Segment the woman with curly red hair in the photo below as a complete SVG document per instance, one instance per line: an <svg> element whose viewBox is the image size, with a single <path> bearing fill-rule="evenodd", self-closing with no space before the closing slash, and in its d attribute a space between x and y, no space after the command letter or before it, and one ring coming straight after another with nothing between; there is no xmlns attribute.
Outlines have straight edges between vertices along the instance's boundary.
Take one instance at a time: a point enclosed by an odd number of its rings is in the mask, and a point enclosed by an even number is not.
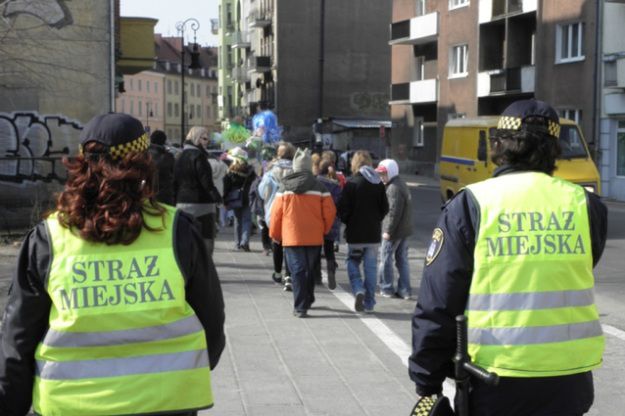
<svg viewBox="0 0 625 416"><path fill-rule="evenodd" d="M139 121L125 114L110 113L93 118L81 133L81 155L64 162L68 170L68 180L57 201L56 211L30 231L19 253L18 264L5 313L0 343L0 415L26 415L31 405L37 414L113 415L146 414L194 415L198 409L211 407L213 403L209 371L216 366L225 344L223 298L215 267L206 251L202 236L192 216L156 202L152 181L155 168L148 152L149 140Z"/></svg>

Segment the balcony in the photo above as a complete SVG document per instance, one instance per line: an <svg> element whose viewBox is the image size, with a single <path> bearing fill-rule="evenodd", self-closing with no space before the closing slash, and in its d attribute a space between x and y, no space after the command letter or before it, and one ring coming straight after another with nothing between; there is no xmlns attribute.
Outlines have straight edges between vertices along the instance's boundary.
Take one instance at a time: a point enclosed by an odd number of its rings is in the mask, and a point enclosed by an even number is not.
<svg viewBox="0 0 625 416"><path fill-rule="evenodd" d="M271 67L271 56L252 56L249 61L249 70L253 72L261 73L270 72L272 68Z"/></svg>
<svg viewBox="0 0 625 416"><path fill-rule="evenodd" d="M478 97L483 97L487 96L523 93L529 93L534 92L535 86L535 66L523 66L525 67L503 69L481 72L478 75Z"/></svg>
<svg viewBox="0 0 625 416"><path fill-rule="evenodd" d="M428 79L424 80L414 81L407 83L392 84L391 88L391 100L389 104L393 105L408 104L417 104L436 103L438 100L438 81L435 79Z"/></svg>
<svg viewBox="0 0 625 416"><path fill-rule="evenodd" d="M231 72L231 79L237 82L242 83L247 82L250 78L248 72L248 68L244 66L240 66L238 67L234 67Z"/></svg>
<svg viewBox="0 0 625 416"><path fill-rule="evenodd" d="M480 24L489 22L503 18L509 15L513 15L533 12L537 11L537 0L481 0L479 7L479 22Z"/></svg>
<svg viewBox="0 0 625 416"><path fill-rule="evenodd" d="M619 115L625 115L625 93L614 93L612 94L606 94L604 100L604 105L605 113L610 116Z"/></svg>
<svg viewBox="0 0 625 416"><path fill-rule="evenodd" d="M429 43L437 40L438 34L438 12L435 12L412 18L408 20L397 22L391 24L391 38L388 45L417 45Z"/></svg>
<svg viewBox="0 0 625 416"><path fill-rule="evenodd" d="M257 8L251 10L247 18L249 28L264 28L271 25L271 20L272 18L270 10L261 10Z"/></svg>
<svg viewBox="0 0 625 416"><path fill-rule="evenodd" d="M231 37L231 46L233 49L240 48L249 48L251 45L248 34L247 32L240 31L236 31Z"/></svg>

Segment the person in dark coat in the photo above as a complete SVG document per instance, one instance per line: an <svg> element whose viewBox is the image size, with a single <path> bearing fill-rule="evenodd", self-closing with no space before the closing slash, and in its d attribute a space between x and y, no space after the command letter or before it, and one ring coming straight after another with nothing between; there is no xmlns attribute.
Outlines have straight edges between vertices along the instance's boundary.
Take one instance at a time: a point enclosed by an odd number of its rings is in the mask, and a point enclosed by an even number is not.
<svg viewBox="0 0 625 416"><path fill-rule="evenodd" d="M229 151L229 157L232 161L224 180L224 203L231 207L233 210L235 218L235 250L250 251L249 242L251 231L251 208L249 202L249 194L251 186L257 176L253 167L248 163L247 152L239 147L235 147ZM231 195L236 195L237 202Z"/></svg>
<svg viewBox="0 0 625 416"><path fill-rule="evenodd" d="M355 297L355 311L360 312L372 313L375 305L376 275L378 250L382 233L381 224L389 209L385 188L378 175L372 167L372 160L370 154L365 151L357 151L352 158L351 167L354 174L345 185L338 203L338 211L342 222L346 225L345 236L348 246L347 270L352 290ZM360 263L363 263L365 277L363 282L360 270Z"/></svg>
<svg viewBox="0 0 625 416"><path fill-rule="evenodd" d="M174 175L174 168L175 160L173 154L168 151L165 146L167 138L166 134L161 130L155 130L150 137L150 143L149 151L157 168L157 174L155 177L154 189L158 192L156 197L158 201L172 206L175 204L173 179Z"/></svg>
<svg viewBox="0 0 625 416"><path fill-rule="evenodd" d="M201 225L202 234L206 242L208 253L212 256L216 231L215 217L216 213L216 205L221 202L221 197L212 179L212 170L208 160L208 156L205 147L209 140L209 134L206 128L194 126L190 130L184 143L183 150L176 161L174 168L174 185L176 200L176 207L194 216Z"/></svg>
<svg viewBox="0 0 625 416"><path fill-rule="evenodd" d="M336 270L338 266L335 255L334 246L339 237L341 224L340 217L336 216L331 229L324 237L323 251L326 261L326 267L328 283L328 288L332 290L336 289ZM342 191L334 167L334 163L328 159L322 159L319 164L319 171L317 176L317 180L324 185L331 195L334 203L337 205ZM320 275L320 264L318 267Z"/></svg>
<svg viewBox="0 0 625 416"><path fill-rule="evenodd" d="M469 355L476 364L499 375L499 385L493 386L472 378L469 400L470 414L484 416L580 416L589 411L594 399L593 377L591 370L601 365L604 339L593 295L594 280L592 270L602 256L607 236L607 209L598 196L575 184L552 176L560 149L558 141L560 127L558 114L551 106L539 100L520 100L511 104L504 112L491 136L491 162L497 165L493 178L469 185L445 204L436 226L426 256L417 304L412 319L412 353L409 359L409 373L421 397L441 394L443 381L453 373L453 358L456 348L456 316L467 315Z"/></svg>

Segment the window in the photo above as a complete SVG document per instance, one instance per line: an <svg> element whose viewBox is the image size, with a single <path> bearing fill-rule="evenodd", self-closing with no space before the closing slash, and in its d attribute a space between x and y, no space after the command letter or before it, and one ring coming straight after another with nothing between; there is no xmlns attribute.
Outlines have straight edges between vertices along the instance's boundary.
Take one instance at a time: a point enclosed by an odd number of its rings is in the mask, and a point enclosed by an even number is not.
<svg viewBox="0 0 625 416"><path fill-rule="evenodd" d="M573 120L579 125L581 125L582 119L582 110L578 109L563 109L559 110L559 116L562 118Z"/></svg>
<svg viewBox="0 0 625 416"><path fill-rule="evenodd" d="M449 0L449 10L462 7L470 5L469 4L469 0Z"/></svg>
<svg viewBox="0 0 625 416"><path fill-rule="evenodd" d="M167 113L168 117L172 117L172 104L173 103L169 102L167 104Z"/></svg>
<svg viewBox="0 0 625 416"><path fill-rule="evenodd" d="M423 56L419 56L415 57L415 69L416 75L415 80L417 81L424 80L425 78L425 57Z"/></svg>
<svg viewBox="0 0 625 416"><path fill-rule="evenodd" d="M158 83L155 82L153 85L154 87L154 93L158 93Z"/></svg>
<svg viewBox="0 0 625 416"><path fill-rule="evenodd" d="M154 108L153 106L154 110L153 114L156 118L157 117L159 116L158 112L159 114L158 108L159 110L158 102L154 103ZM155 83L154 85L156 85Z"/></svg>
<svg viewBox="0 0 625 416"><path fill-rule="evenodd" d="M146 92L148 92L149 94L150 90L150 82L148 81L146 81Z"/></svg>
<svg viewBox="0 0 625 416"><path fill-rule="evenodd" d="M413 130L413 147L422 147L424 146L423 125L423 120L421 119L417 119L419 120L415 120L415 124Z"/></svg>
<svg viewBox="0 0 625 416"><path fill-rule="evenodd" d="M468 66L467 62L468 58L468 46L469 45L465 44L453 46L450 50L449 78L458 77L463 77L468 75Z"/></svg>
<svg viewBox="0 0 625 416"><path fill-rule="evenodd" d="M617 86L618 81L617 76L617 60L612 61L604 62L604 87L612 87Z"/></svg>
<svg viewBox="0 0 625 416"><path fill-rule="evenodd" d="M200 84L196 84L196 96L200 97L201 95L201 91Z"/></svg>
<svg viewBox="0 0 625 416"><path fill-rule="evenodd" d="M138 91L141 91L142 89L142 80L140 79L137 80L138 87Z"/></svg>
<svg viewBox="0 0 625 416"><path fill-rule="evenodd" d="M617 138L617 150L616 171L617 176L625 176L625 121L618 121Z"/></svg>
<svg viewBox="0 0 625 416"><path fill-rule="evenodd" d="M206 96L209 97L210 95L210 86L207 85L206 88Z"/></svg>
<svg viewBox="0 0 625 416"><path fill-rule="evenodd" d="M416 3L416 16L421 16L425 14L426 14L426 0L417 0Z"/></svg>
<svg viewBox="0 0 625 416"><path fill-rule="evenodd" d="M583 34L584 24L580 22L563 25L558 25L556 29L556 63L559 63L584 60L583 49Z"/></svg>
<svg viewBox="0 0 625 416"><path fill-rule="evenodd" d="M194 85L192 82L190 85L191 92L191 96L195 96L195 90ZM185 94L187 91L187 85L185 85Z"/></svg>
<svg viewBox="0 0 625 416"><path fill-rule="evenodd" d="M125 113L125 100L123 99L121 99L121 112L124 113Z"/></svg>
<svg viewBox="0 0 625 416"><path fill-rule="evenodd" d="M201 105L196 105L196 114L198 118L201 118Z"/></svg>
<svg viewBox="0 0 625 416"><path fill-rule="evenodd" d="M179 105L177 102L174 106L174 116L177 117L181 114L180 113Z"/></svg>
<svg viewBox="0 0 625 416"><path fill-rule="evenodd" d="M130 102L130 114L134 114L134 102L132 99Z"/></svg>
<svg viewBox="0 0 625 416"><path fill-rule="evenodd" d="M174 92L176 95L179 94L179 85L178 81L175 81L174 84Z"/></svg>
<svg viewBox="0 0 625 416"><path fill-rule="evenodd" d="M133 80L134 82L133 78L131 78L129 79L130 83L129 82L130 88L128 89L132 90L134 86L133 85Z"/></svg>
<svg viewBox="0 0 625 416"><path fill-rule="evenodd" d="M138 115L141 116L142 116L143 110L142 102L140 99L138 102Z"/></svg>
<svg viewBox="0 0 625 416"><path fill-rule="evenodd" d="M171 80L167 80L167 92L168 94L172 94L172 82Z"/></svg>

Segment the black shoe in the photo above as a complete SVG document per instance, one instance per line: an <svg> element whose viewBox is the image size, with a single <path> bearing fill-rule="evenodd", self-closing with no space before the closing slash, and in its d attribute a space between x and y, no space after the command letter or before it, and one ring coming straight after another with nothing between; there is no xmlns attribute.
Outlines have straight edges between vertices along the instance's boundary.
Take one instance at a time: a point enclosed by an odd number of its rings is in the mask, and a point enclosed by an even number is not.
<svg viewBox="0 0 625 416"><path fill-rule="evenodd" d="M355 311L360 312L364 311L364 297L365 297L364 293L358 293L356 294L355 303Z"/></svg>
<svg viewBox="0 0 625 416"><path fill-rule="evenodd" d="M273 272L272 275L272 280L276 283L282 283L282 278L281 273L275 272Z"/></svg>
<svg viewBox="0 0 625 416"><path fill-rule="evenodd" d="M293 313L294 316L300 318L306 318L308 315L306 310L302 311L300 311L294 310Z"/></svg>
<svg viewBox="0 0 625 416"><path fill-rule="evenodd" d="M243 244L245 245L241 245L241 249L245 252L250 252L251 250L249 246L249 244Z"/></svg>

